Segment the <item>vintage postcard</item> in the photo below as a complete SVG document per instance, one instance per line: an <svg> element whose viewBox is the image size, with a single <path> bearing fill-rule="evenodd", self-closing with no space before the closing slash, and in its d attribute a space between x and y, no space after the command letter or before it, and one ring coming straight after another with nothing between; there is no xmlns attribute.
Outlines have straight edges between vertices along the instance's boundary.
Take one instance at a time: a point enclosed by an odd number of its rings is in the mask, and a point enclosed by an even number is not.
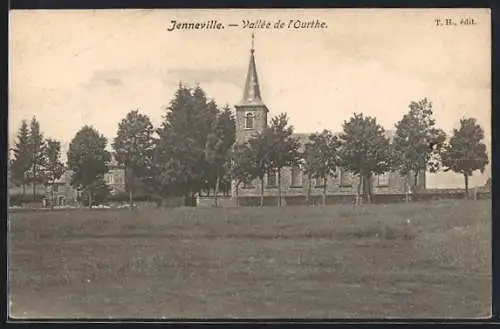
<svg viewBox="0 0 500 329"><path fill-rule="evenodd" d="M10 319L223 319L483 318L491 316L491 21L489 9L407 9L100 10L10 11L8 286Z"/></svg>

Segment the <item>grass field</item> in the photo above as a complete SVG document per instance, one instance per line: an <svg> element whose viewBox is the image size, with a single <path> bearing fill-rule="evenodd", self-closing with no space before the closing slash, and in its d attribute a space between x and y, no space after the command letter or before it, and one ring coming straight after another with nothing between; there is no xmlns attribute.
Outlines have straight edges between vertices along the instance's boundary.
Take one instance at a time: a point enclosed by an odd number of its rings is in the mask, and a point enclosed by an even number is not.
<svg viewBox="0 0 500 329"><path fill-rule="evenodd" d="M485 317L491 314L491 201L442 201L437 203L374 205L355 210L350 205L319 208L295 207L276 208L206 209L184 208L161 210L93 210L12 213L9 217L9 261L11 316L18 318L329 318Z"/></svg>

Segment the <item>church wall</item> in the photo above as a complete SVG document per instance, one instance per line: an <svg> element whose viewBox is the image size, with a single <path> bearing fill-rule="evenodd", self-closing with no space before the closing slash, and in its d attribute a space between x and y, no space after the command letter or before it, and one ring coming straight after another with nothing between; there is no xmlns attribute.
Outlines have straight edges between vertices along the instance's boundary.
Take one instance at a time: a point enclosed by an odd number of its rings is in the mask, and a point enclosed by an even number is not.
<svg viewBox="0 0 500 329"><path fill-rule="evenodd" d="M372 177L372 188L373 194L401 194L405 193L405 178L396 173L388 173L386 177L379 180L378 176ZM352 177L352 174L347 174L347 178L342 178L342 174L340 170L336 177L329 177L327 180L327 195L351 195L356 194L358 179L357 177ZM301 184L292 185L292 174L291 168L283 168L281 176L281 194L283 197L290 196L306 196L308 190L309 182L307 177L304 173L300 173L299 178ZM239 196L260 196L260 181L256 178L249 187L240 186L238 192ZM267 174L264 178L264 196L278 196L278 186L269 186ZM315 179L311 180L311 195L322 195L323 189L321 179L317 184ZM235 192L233 187L233 197L235 197Z"/></svg>

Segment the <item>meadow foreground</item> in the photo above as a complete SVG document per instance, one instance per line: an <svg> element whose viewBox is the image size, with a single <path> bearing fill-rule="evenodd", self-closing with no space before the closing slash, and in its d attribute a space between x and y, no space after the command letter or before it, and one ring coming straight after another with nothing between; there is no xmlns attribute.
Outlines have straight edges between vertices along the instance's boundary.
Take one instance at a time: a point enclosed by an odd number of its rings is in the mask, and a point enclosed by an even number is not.
<svg viewBox="0 0 500 329"><path fill-rule="evenodd" d="M491 201L442 201L438 203L424 203L364 206L355 210L352 205L330 206L323 208L294 207L276 208L205 209L187 208L150 210L92 210L10 213L9 218L9 282L10 316L17 318L377 318L415 318L485 317L491 314Z"/></svg>

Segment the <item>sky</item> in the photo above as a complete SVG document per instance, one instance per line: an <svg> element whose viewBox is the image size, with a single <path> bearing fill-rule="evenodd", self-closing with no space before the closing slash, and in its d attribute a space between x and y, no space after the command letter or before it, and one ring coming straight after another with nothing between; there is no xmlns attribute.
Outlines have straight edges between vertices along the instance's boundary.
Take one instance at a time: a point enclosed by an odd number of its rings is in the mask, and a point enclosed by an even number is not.
<svg viewBox="0 0 500 329"><path fill-rule="evenodd" d="M393 9L267 10L104 10L10 11L9 48L9 135L12 141L21 121L36 116L46 137L62 140L64 153L76 132L85 124L92 125L111 141L116 134L118 123L129 111L138 108L158 127L180 81L191 86L198 84L219 104L236 104L242 97L251 44L251 33L255 32L255 55L262 97L272 116L286 111L296 132L308 133L325 129L340 131L343 123L356 111L375 117L385 129L392 129L408 109L409 102L427 97L433 104L437 125L450 134L463 117L474 117L485 131L487 145L490 150L491 123L490 15L487 9ZM293 20L326 22L323 29L251 29L242 27L242 20L272 22ZM172 19L181 22L202 22L215 19L226 27L221 30L169 30ZM428 187L463 187L463 177L450 173L428 176ZM484 175L476 174L471 178L471 186L485 184L490 168ZM436 26L435 18L452 18L457 26ZM475 25L460 25L460 19L474 19ZM240 24L233 28L227 24Z"/></svg>

